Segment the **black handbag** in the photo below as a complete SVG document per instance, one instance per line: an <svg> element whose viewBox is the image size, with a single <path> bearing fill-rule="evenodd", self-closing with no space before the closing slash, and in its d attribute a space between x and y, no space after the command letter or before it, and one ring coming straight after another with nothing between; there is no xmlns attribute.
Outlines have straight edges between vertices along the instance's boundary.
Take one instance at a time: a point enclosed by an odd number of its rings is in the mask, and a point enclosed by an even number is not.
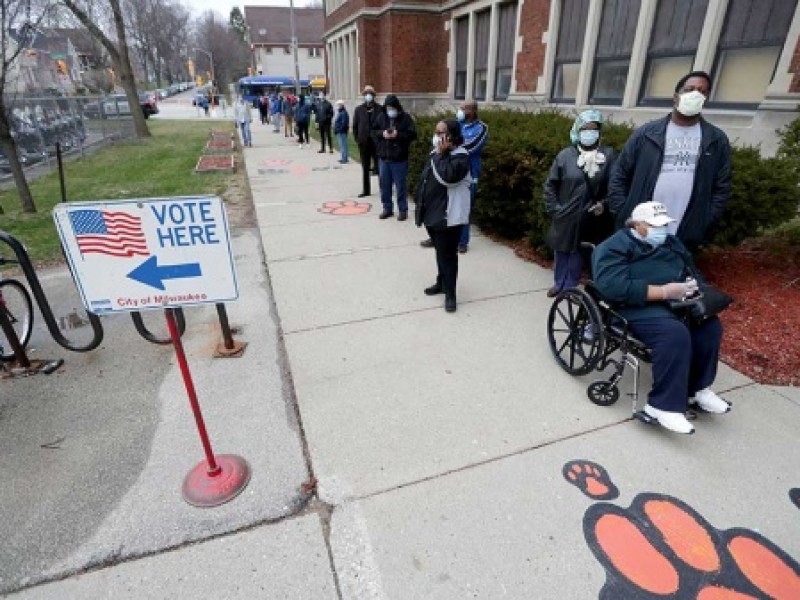
<svg viewBox="0 0 800 600"><path fill-rule="evenodd" d="M670 308L674 311L684 314L691 321L696 324L702 323L708 319L722 313L735 299L710 283L698 282L698 294L691 298L683 300L674 301L670 302Z"/></svg>

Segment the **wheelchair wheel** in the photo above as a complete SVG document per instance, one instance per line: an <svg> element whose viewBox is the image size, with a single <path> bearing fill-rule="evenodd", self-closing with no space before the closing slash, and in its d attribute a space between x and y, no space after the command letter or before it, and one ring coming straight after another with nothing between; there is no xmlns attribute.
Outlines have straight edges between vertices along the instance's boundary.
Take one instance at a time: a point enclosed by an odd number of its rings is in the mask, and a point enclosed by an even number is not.
<svg viewBox="0 0 800 600"><path fill-rule="evenodd" d="M587 389L587 395L591 402L600 406L609 406L615 403L619 397L619 390L617 386L605 381L598 381L591 383Z"/></svg>
<svg viewBox="0 0 800 600"><path fill-rule="evenodd" d="M552 354L561 367L570 375L585 375L595 369L604 354L605 336L598 307L594 300L582 289L572 288L563 291L557 296L549 312L547 328L548 340Z"/></svg>

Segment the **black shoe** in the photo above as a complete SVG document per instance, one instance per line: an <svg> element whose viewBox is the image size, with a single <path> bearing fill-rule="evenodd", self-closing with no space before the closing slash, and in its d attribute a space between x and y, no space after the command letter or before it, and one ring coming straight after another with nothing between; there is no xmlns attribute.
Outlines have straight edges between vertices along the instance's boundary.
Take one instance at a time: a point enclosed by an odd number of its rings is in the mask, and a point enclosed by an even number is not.
<svg viewBox="0 0 800 600"><path fill-rule="evenodd" d="M547 296L548 298L552 298L558 295L559 291L554 286L547 291Z"/></svg>
<svg viewBox="0 0 800 600"><path fill-rule="evenodd" d="M403 221L407 220L408 216L407 211L403 211L399 212L397 219L399 221Z"/></svg>
<svg viewBox="0 0 800 600"><path fill-rule="evenodd" d="M390 217L394 214L392 211L384 209L380 215L379 214L379 219L386 219Z"/></svg>
<svg viewBox="0 0 800 600"><path fill-rule="evenodd" d="M455 297L445 298L445 310L448 312L455 312L457 308L456 298Z"/></svg>
<svg viewBox="0 0 800 600"><path fill-rule="evenodd" d="M436 284L424 289L424 293L429 296L437 295L443 293L443 289L440 283L436 283Z"/></svg>
<svg viewBox="0 0 800 600"><path fill-rule="evenodd" d="M429 248L433 247L433 240L430 238L427 239L420 242L420 246L425 248Z"/></svg>
<svg viewBox="0 0 800 600"><path fill-rule="evenodd" d="M372 195L369 193L363 192L357 195L359 196L356 197L361 198L366 197Z"/></svg>
<svg viewBox="0 0 800 600"><path fill-rule="evenodd" d="M378 176L379 174L377 170L374 170L370 173L374 176Z"/></svg>
<svg viewBox="0 0 800 600"><path fill-rule="evenodd" d="M458 253L463 254L467 253L468 251L468 246L464 245L459 245L457 249Z"/></svg>
<svg viewBox="0 0 800 600"><path fill-rule="evenodd" d="M322 149L317 152L319 153L325 153L325 149Z"/></svg>

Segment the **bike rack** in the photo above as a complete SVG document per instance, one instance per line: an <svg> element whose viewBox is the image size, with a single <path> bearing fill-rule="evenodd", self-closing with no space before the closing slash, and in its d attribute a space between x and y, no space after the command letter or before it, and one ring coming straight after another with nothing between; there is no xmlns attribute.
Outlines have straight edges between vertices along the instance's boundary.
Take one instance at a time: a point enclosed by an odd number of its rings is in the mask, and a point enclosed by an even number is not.
<svg viewBox="0 0 800 600"><path fill-rule="evenodd" d="M87 316L93 331L93 338L89 343L83 346L76 345L62 335L27 252L22 244L15 238L4 231L0 231L0 241L4 242L12 249L23 272L50 334L57 343L67 350L78 352L87 352L95 349L101 344L103 337L103 329L99 318L93 313L87 311Z"/></svg>

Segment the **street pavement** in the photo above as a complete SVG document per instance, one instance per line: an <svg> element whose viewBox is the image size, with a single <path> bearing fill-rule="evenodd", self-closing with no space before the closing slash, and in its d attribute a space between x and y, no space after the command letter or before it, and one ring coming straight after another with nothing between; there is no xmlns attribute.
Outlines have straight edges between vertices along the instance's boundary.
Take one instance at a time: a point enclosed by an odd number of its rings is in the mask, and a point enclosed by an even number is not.
<svg viewBox="0 0 800 600"><path fill-rule="evenodd" d="M695 436L678 436L631 419L631 372L621 382L622 399L611 407L590 404L585 387L601 376L571 377L550 356L546 333L551 273L476 232L467 254L460 257L457 313L445 313L441 296L427 297L421 292L435 278L434 252L418 245L424 234L409 221L381 220L376 178L371 197L360 199L360 166L297 144L263 124L253 123L253 146L244 152L259 227L235 232L234 245L242 297L229 305L231 319L249 345L242 359L211 359L219 334L213 309L188 308L185 342L215 450L243 455L253 467L253 479L241 496L218 508L195 509L180 499L181 480L202 454L170 349L141 341L124 317L103 318L109 340L92 354L74 355L58 350L41 332L33 342L39 356L63 355L68 361L60 374L4 382L0 413L3 544L0 587L14 598L310 598L381 599L541 598L566 599L651 597L696 598L703 588L709 597L800 597L800 501L791 491L800 488L796 427L800 413L799 389L760 385L722 364L715 388L735 405L728 416L699 416ZM157 117L205 118L189 104L176 102ZM63 268L46 273L49 287L66 290L71 285ZM643 394L651 382L647 365L639 385ZM60 315L75 309L66 299L56 308Z"/></svg>

